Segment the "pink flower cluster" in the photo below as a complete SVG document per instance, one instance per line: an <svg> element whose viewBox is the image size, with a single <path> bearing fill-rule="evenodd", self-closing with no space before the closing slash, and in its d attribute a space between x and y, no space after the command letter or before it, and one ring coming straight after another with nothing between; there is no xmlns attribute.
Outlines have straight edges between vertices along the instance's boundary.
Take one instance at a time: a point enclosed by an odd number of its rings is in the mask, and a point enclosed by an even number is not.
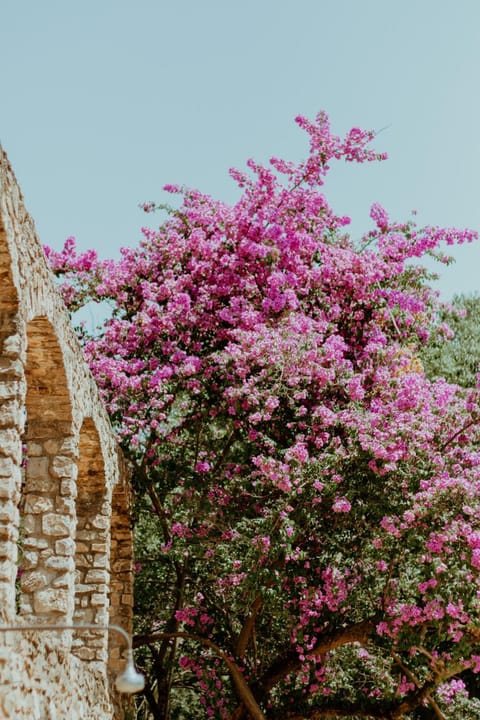
<svg viewBox="0 0 480 720"><path fill-rule="evenodd" d="M320 661L316 646L364 620L376 618L369 633L370 671L375 674L363 696L388 700L396 670L385 670L386 647L409 662L426 663L419 675L431 672L430 661L448 639L452 649L443 666L461 661L478 670L480 647L470 628L478 619L480 564L480 516L479 389L467 395L442 380L430 381L417 356L436 318L437 296L426 281L428 272L414 262L427 252L440 254L444 245L473 241L476 233L393 222L379 204L372 205L373 229L357 244L345 232L349 217L334 214L322 190L332 161L362 162L385 158L368 147L374 134L354 128L342 139L331 133L325 112L312 121L299 116L296 123L310 135L310 153L299 165L273 157L268 168L249 160L246 172L231 170L242 195L230 206L192 189L167 186L166 191L180 195L181 205L156 229L144 228L140 247L122 250L119 261L100 261L92 251L78 256L71 237L61 252L46 251L53 270L66 280L63 293L73 309L90 300L108 300L113 308L100 336L85 338L85 353L121 443L133 463L138 493L156 488L163 503L155 505L163 538L159 577L167 566L186 573L182 610L176 603L164 616L228 647L231 657L252 604L261 609L255 643L265 643L259 656L250 644L237 661L257 688L269 682L268 668L287 656L292 670L280 679L287 692L326 696L337 692L328 668L341 641ZM228 717L223 668L206 652L198 662L186 645L180 664L200 682L208 716ZM416 692L406 675L397 690L402 696ZM451 684L440 690L446 702L461 686Z"/></svg>

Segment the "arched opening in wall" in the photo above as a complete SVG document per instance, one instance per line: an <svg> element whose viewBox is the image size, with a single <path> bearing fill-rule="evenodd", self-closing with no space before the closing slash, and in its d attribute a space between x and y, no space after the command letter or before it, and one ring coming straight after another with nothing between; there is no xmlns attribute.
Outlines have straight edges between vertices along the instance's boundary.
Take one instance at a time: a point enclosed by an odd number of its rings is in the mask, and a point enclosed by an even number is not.
<svg viewBox="0 0 480 720"><path fill-rule="evenodd" d="M71 405L64 364L63 354L54 330L47 317L37 317L27 325L26 400L26 459L25 478L21 505L23 517L23 570L21 578L20 614L28 621L67 622L71 619L73 608L74 532L76 482L76 451L72 436L72 424Z"/></svg>
<svg viewBox="0 0 480 720"><path fill-rule="evenodd" d="M111 574L110 579L110 606L109 623L119 625L131 634L133 625L133 532L130 514L131 508L131 492L124 476L114 487L112 498L110 559ZM109 639L109 672L116 675L124 666L123 652L124 648L120 647L118 639L113 632Z"/></svg>
<svg viewBox="0 0 480 720"><path fill-rule="evenodd" d="M106 496L105 471L101 445L98 432L92 419L86 418L82 425L79 441L79 451L76 508L77 520L75 538L75 594L74 623L83 623L108 624L108 588L109 578L108 561L110 518L110 506ZM105 631L90 631L75 632L71 651L83 660L106 662L108 639Z"/></svg>
<svg viewBox="0 0 480 720"><path fill-rule="evenodd" d="M22 361L22 341L18 326L18 294L13 280L12 265L5 226L0 213L0 562L2 566L2 572L0 576L0 618L5 622L12 622L15 616L15 589L17 576L19 519L18 507L21 491L21 477L23 418L22 410L25 394L24 371Z"/></svg>

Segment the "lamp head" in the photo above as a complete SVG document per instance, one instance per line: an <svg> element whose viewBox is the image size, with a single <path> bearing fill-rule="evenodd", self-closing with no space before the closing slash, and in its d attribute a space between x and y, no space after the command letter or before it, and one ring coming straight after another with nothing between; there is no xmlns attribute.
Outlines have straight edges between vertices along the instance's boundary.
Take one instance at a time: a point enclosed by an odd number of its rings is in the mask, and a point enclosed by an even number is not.
<svg viewBox="0 0 480 720"><path fill-rule="evenodd" d="M129 649L127 659L127 663L122 673L117 676L115 683L116 688L119 692L131 694L139 692L144 689L145 683L144 675L138 672L135 667L133 660L133 654Z"/></svg>

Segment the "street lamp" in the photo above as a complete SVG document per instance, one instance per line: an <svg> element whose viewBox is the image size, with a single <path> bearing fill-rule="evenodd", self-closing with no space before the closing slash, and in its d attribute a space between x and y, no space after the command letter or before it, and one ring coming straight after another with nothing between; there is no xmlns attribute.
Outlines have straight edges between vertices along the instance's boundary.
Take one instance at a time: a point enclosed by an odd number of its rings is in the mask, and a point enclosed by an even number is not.
<svg viewBox="0 0 480 720"><path fill-rule="evenodd" d="M131 694L139 692L144 689L145 681L144 676L136 670L133 657L133 650L131 637L124 629L117 625L101 625L92 623L90 624L33 624L13 626L0 625L0 632L52 631L69 630L100 630L113 631L121 634L127 645L127 658L124 670L116 677L115 684L116 688L119 692Z"/></svg>

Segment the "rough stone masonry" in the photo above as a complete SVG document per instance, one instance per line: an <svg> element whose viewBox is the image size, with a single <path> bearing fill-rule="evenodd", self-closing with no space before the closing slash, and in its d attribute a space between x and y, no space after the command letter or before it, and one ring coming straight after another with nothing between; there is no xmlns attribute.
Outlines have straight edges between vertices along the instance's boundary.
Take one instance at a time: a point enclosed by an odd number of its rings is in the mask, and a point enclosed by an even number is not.
<svg viewBox="0 0 480 720"><path fill-rule="evenodd" d="M128 511L130 498L127 473L96 386L90 374L51 273L7 158L0 146L0 624L57 623L119 624L130 633L132 620L132 535ZM121 636L100 630L48 632L0 633L0 719L24 720L100 720L124 717L124 707L112 689L111 678L123 665Z"/></svg>

